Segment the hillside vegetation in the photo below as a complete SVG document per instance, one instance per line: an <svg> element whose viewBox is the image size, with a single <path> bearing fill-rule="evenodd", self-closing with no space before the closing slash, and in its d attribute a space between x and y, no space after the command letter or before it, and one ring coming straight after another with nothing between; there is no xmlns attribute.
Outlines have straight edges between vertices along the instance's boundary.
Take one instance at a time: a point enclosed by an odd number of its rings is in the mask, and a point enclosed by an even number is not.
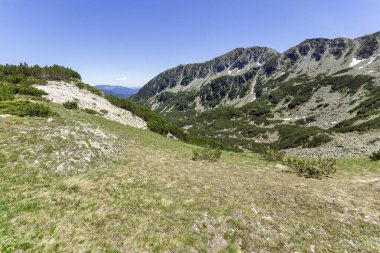
<svg viewBox="0 0 380 253"><path fill-rule="evenodd" d="M237 151L249 150L254 151L260 151L269 146L280 149L287 149L299 147L313 148L332 141L335 132L363 132L380 129L380 110L378 87L372 84L373 76L360 75L356 76L344 75L335 77L321 75L315 78L302 76L288 80L280 85L281 80L275 79L264 85L255 87L256 91L265 87L266 91L260 91L256 100L239 108L225 107L210 110L198 113L184 112L178 113L174 111L165 114L167 119L175 125L183 127L189 126L186 131L194 135L211 137L222 143L226 149ZM286 110L297 110L312 99L315 90L321 89L326 86L329 88L331 93L339 91L343 93L352 94L361 88L366 97L360 103L352 104L350 112L355 116L341 122L330 128L320 126L315 124L321 116L321 109L331 110L331 106L324 99L314 102L314 109L303 117L284 121ZM362 121L357 124L358 120Z"/></svg>
<svg viewBox="0 0 380 253"><path fill-rule="evenodd" d="M33 87L34 84L46 85L48 80L71 80L73 79L80 80L80 75L76 72L68 68L56 65L41 67L37 65L29 66L25 63L24 64L14 65L0 65L0 114L11 114L21 116L40 116L45 117L50 114L48 107L36 101L43 101L42 96L48 94Z"/></svg>
<svg viewBox="0 0 380 253"><path fill-rule="evenodd" d="M17 65L0 65L0 113L22 116L37 116L46 117L50 115L49 107L42 103L45 99L42 97L49 94L42 90L42 86L39 90L37 85L48 85L48 82L54 81L51 85L58 85L64 88L69 85L72 84L81 90L85 89L97 96L103 97L112 104L128 111L147 122L148 128L153 132L166 136L169 134L175 138L179 139L186 142L204 146L221 146L218 143L210 139L196 137L186 133L180 128L168 123L166 119L157 113L147 107L137 104L131 100L118 98L111 95L105 95L98 89L85 83L80 80L81 76L76 72L68 68L56 65L41 67L37 65L33 66L29 66L25 63ZM79 109L77 102L73 100L67 96L59 99L66 99L66 106L72 109ZM98 113L107 115L108 112L97 112L90 108L83 108L87 113Z"/></svg>

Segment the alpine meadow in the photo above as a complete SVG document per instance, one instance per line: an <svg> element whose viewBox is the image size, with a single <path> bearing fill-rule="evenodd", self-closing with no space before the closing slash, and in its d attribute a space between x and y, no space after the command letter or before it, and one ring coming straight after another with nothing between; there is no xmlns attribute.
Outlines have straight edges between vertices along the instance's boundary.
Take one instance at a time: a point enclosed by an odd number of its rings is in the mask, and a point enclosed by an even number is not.
<svg viewBox="0 0 380 253"><path fill-rule="evenodd" d="M335 2L273 1L183 1L170 0L148 1L46 1L0 1L2 35L0 61L0 253L21 252L186 252L255 253L380 252L380 15L380 3L374 0Z"/></svg>

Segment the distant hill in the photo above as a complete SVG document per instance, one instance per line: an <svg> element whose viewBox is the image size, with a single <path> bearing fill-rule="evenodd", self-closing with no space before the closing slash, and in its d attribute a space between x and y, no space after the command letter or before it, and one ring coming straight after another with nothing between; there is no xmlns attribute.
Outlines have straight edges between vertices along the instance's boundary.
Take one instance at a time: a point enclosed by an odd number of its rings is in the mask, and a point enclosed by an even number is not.
<svg viewBox="0 0 380 253"><path fill-rule="evenodd" d="M99 89L108 95L112 95L119 98L128 98L135 94L140 90L137 87L131 88L121 86L103 85L96 85L95 87Z"/></svg>

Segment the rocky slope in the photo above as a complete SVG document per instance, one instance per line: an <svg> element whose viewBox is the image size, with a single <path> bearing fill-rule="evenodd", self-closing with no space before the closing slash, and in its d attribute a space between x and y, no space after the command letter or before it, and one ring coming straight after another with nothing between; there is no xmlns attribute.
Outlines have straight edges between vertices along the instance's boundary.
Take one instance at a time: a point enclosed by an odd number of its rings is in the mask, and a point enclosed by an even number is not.
<svg viewBox="0 0 380 253"><path fill-rule="evenodd" d="M246 145L237 142L245 140L260 140L263 134L269 136L288 125L296 128L288 131L296 133L295 129L310 127L321 129L323 133L334 136L330 131L343 131L347 132L380 128L380 46L380 32L353 39L344 38L328 39L320 38L307 40L281 54L272 49L256 47L235 50L205 63L184 65L163 72L146 84L133 99L148 106L164 115L172 122L183 127L186 131L206 137L217 138L226 143L226 139L234 138L234 144L226 144L245 149L251 149ZM283 148L294 148L292 144L287 146L279 145ZM358 149L354 154L365 152ZM285 138L284 133L279 139ZM267 143L273 143L279 140L275 140ZM373 149L380 149L376 145Z"/></svg>
<svg viewBox="0 0 380 253"><path fill-rule="evenodd" d="M271 59L279 55L274 49L262 47L252 47L250 48L238 48L226 54L204 63L191 64L185 65L180 65L176 68L170 69L160 74L143 87L140 90L134 97L136 101L149 104L155 109L165 107L167 96L170 93L180 94L178 93L192 94L194 91L203 93L196 97L199 102L201 95L207 93L207 89L213 89L214 85L224 81L218 78L233 77L225 83L231 90L231 98L234 99L239 94L245 94L250 84L250 80L255 76L257 69ZM237 94L232 96L232 92Z"/></svg>
<svg viewBox="0 0 380 253"><path fill-rule="evenodd" d="M54 81L49 81L47 85L35 85L35 87L49 94L45 97L50 101L56 103L62 104L69 101L76 101L80 109L91 109L97 112L102 115L106 118L120 123L138 128L146 129L147 125L145 121L138 117L133 115L128 111L113 105L103 97L97 95L85 89L78 88L75 84L71 83L60 82Z"/></svg>

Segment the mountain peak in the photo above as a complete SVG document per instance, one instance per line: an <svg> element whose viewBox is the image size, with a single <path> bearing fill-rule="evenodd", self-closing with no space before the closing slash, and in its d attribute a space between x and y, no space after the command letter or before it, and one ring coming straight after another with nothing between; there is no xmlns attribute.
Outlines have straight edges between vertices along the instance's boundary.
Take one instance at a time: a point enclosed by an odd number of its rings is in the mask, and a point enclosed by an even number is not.
<svg viewBox="0 0 380 253"><path fill-rule="evenodd" d="M375 68L379 65L379 32L356 39L340 38L329 39L325 38L314 38L308 39L280 54L273 49L266 47L256 46L244 48L236 48L211 60L201 63L181 65L163 72L147 83L132 99L150 106L154 109L161 111L172 110L173 105L169 106L170 97L174 94L178 97L183 97L183 101L178 106L181 110L191 104L199 111L227 105L240 106L252 102L256 95L253 91L258 84L280 76L285 80L304 75L315 77L321 74L332 74L347 69L353 74L368 74L377 76L379 71Z"/></svg>

